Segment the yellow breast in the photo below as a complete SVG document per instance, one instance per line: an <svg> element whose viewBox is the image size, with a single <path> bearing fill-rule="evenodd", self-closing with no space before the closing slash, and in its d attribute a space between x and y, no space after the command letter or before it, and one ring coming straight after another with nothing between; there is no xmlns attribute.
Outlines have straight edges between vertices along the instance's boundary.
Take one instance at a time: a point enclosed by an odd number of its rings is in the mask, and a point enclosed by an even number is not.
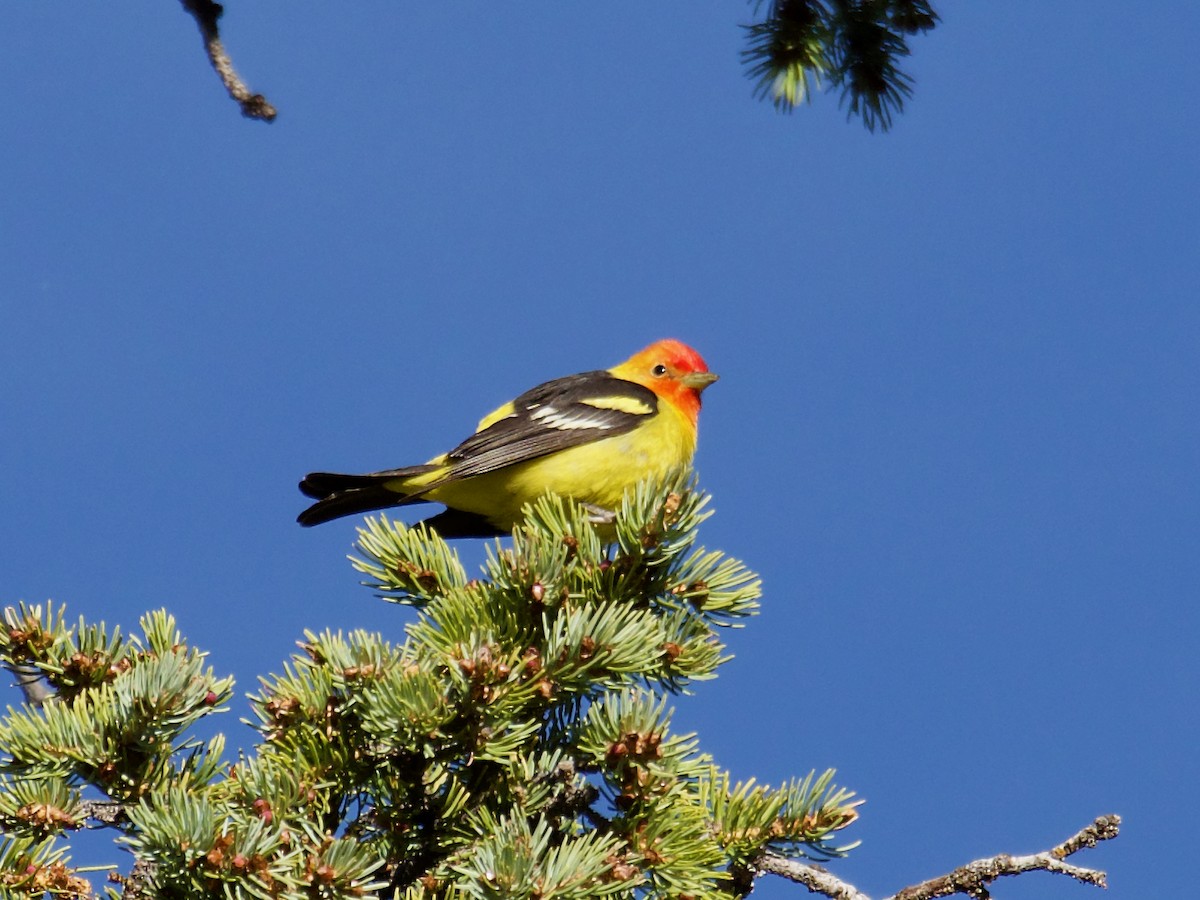
<svg viewBox="0 0 1200 900"><path fill-rule="evenodd" d="M696 434L694 425L667 403L660 403L658 413L630 432L559 451L540 458L481 475L446 484L429 492L426 497L449 507L482 515L498 528L508 531L519 521L522 507L549 492L609 510L618 509L625 492L641 480L663 476L672 468L690 462L695 450Z"/></svg>

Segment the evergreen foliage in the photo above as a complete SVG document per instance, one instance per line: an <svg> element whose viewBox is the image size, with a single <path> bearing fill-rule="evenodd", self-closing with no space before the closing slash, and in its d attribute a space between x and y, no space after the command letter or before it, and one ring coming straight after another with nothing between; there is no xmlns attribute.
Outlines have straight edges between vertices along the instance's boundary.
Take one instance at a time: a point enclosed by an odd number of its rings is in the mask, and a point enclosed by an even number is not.
<svg viewBox="0 0 1200 900"><path fill-rule="evenodd" d="M670 699L706 678L727 658L718 633L756 612L760 580L741 563L695 544L709 501L686 472L631 492L613 523L598 530L581 508L554 496L542 498L507 543L494 543L480 579L469 579L454 550L428 529L373 518L361 529L353 564L382 598L417 609L401 644L365 632L306 634L300 652L250 698L258 745L223 761L223 740L197 741L188 732L200 718L224 711L233 691L180 636L167 612L148 613L134 638L82 621L68 628L60 606L24 606L6 611L0 653L5 665L35 667L57 692L42 708L9 709L0 727L0 895L18 897L91 897L91 886L69 865L69 834L89 821L111 829L136 863L118 895L169 898L529 898L732 898L750 891L754 859L765 850L820 858L844 852L834 834L854 820L856 803L825 772L774 789L735 779L699 749L697 736L672 732ZM114 800L100 816L85 795Z"/></svg>
<svg viewBox="0 0 1200 900"><path fill-rule="evenodd" d="M756 80L756 96L770 98L778 110L791 111L825 81L839 90L849 116L858 115L869 130L890 128L893 114L902 111L904 100L912 94L912 78L898 67L899 59L909 55L908 37L934 29L940 19L928 0L770 0L764 21L746 27L747 49L742 53L750 76ZM762 8L762 0L756 0L755 8Z"/></svg>

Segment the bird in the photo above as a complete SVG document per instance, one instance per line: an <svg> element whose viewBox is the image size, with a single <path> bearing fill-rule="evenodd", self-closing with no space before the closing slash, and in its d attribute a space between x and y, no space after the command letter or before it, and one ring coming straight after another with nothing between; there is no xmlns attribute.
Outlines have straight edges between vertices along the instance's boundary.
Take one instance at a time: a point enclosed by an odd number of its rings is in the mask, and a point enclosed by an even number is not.
<svg viewBox="0 0 1200 900"><path fill-rule="evenodd" d="M423 521L443 538L491 537L508 534L523 520L522 508L548 492L568 497L587 508L597 521L610 521L626 492L643 479L660 477L691 462L695 450L702 391L718 379L697 351L676 339L662 339L607 370L588 371L547 381L525 392L482 418L473 434L451 450L422 464L365 474L309 473L299 484L300 491L316 501L296 518L306 528L345 516L420 503L442 503L447 509Z"/></svg>

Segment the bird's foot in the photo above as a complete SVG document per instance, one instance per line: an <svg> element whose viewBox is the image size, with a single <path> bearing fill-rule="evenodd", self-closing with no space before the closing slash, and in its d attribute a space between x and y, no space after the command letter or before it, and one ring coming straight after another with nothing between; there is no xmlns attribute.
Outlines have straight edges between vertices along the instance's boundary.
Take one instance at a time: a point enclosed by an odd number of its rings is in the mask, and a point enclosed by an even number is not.
<svg viewBox="0 0 1200 900"><path fill-rule="evenodd" d="M588 521L594 524L603 524L607 525L615 522L616 516L615 512L593 504L587 503L580 504L588 515Z"/></svg>

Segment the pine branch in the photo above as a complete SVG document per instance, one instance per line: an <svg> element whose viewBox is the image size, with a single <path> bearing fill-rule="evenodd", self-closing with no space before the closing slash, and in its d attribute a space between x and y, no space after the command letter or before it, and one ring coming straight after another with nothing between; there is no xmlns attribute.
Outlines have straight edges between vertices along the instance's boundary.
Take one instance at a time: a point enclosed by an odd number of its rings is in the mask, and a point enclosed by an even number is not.
<svg viewBox="0 0 1200 900"><path fill-rule="evenodd" d="M218 25L218 21L224 10L222 6L212 0L181 0L184 9L193 16L200 30L210 63L221 79L228 93L240 106L244 116L269 122L275 119L277 111L262 94L253 93L237 73L222 43Z"/></svg>
<svg viewBox="0 0 1200 900"><path fill-rule="evenodd" d="M763 21L744 27L748 44L742 55L749 77L755 81L755 96L770 99L779 111L790 112L825 83L841 89L841 103L847 107L848 117L858 116L869 131L890 129L893 115L902 111L904 102L912 93L913 79L899 67L899 61L910 54L908 38L933 29L940 19L928 0L770 0ZM762 0L751 0L757 9L765 4Z"/></svg>
<svg viewBox="0 0 1200 900"><path fill-rule="evenodd" d="M744 27L748 44L742 55L750 77L756 82L755 96L769 99L780 111L791 111L824 83L841 88L841 102L848 107L848 118L857 115L869 130L889 130L894 115L912 93L912 78L897 66L897 60L909 54L908 37L932 30L940 20L929 0L769 0L750 0L756 8L768 6L763 21ZM222 41L218 24L224 8L213 0L179 0L199 27L210 63L245 117L273 122L278 111L262 94L253 93L236 71Z"/></svg>
<svg viewBox="0 0 1200 900"><path fill-rule="evenodd" d="M1086 884L1107 887L1105 872L1066 863L1065 859L1082 849L1096 846L1099 842L1118 836L1120 821L1119 815L1102 816L1054 848L1038 853L1020 856L1001 854L967 863L946 874L903 889L885 900L925 900L961 894L976 898L990 897L986 886L1001 877L1036 871L1045 871L1066 875ZM871 900L867 895L821 868L766 851L754 862L753 869L759 873L776 874L835 900Z"/></svg>

